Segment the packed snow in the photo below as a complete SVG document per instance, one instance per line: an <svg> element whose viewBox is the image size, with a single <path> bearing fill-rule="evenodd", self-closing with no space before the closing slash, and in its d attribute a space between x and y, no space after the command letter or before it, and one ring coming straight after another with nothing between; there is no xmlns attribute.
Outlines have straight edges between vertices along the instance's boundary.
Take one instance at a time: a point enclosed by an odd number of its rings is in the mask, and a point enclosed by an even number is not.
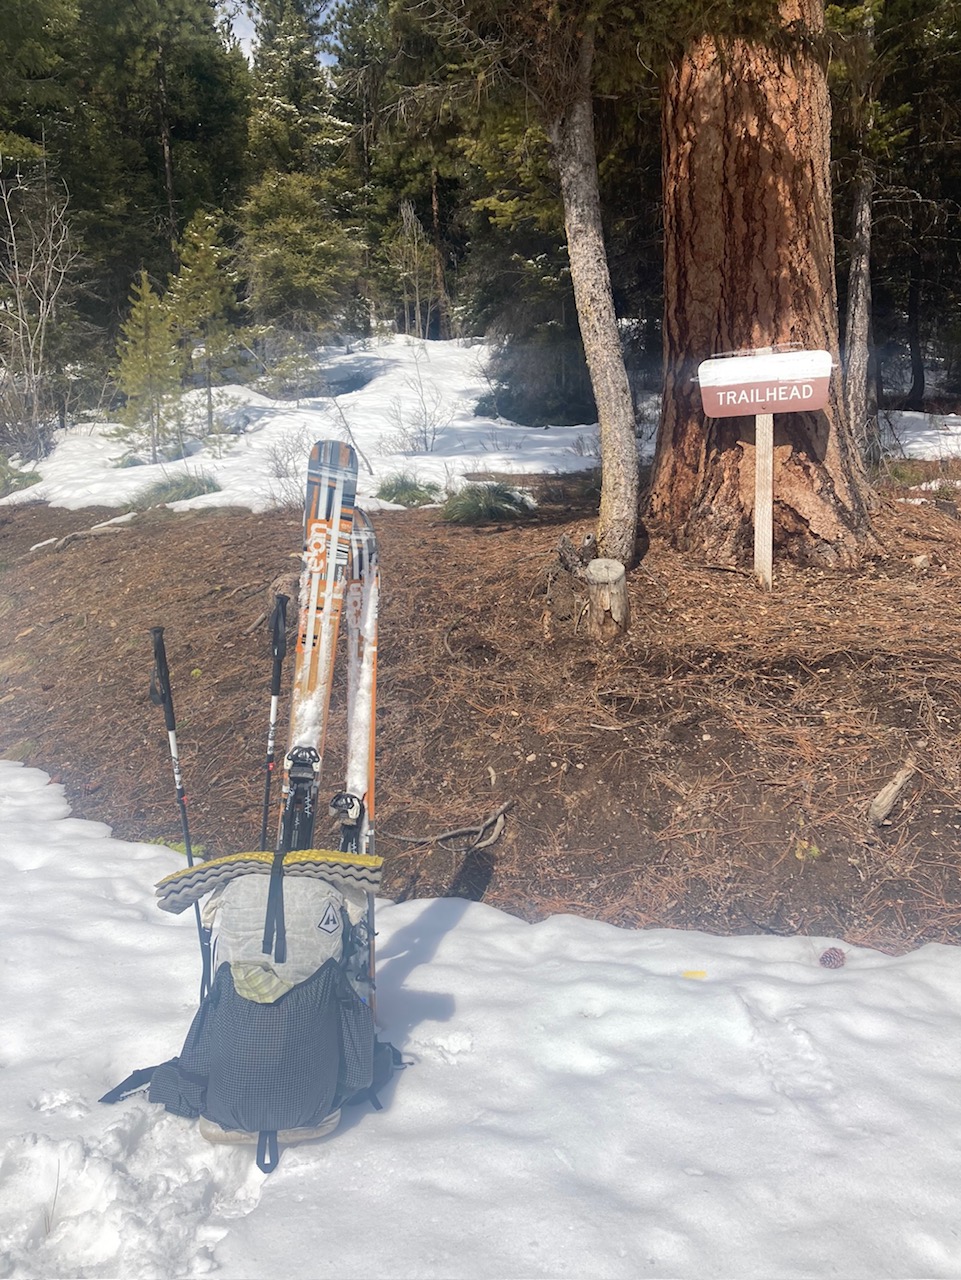
<svg viewBox="0 0 961 1280"><path fill-rule="evenodd" d="M961 951L934 944L899 959L846 945L843 968L818 964L830 938L713 937L669 930L631 931L566 915L531 925L481 904L446 899L379 905L379 1002L383 1032L411 1063L383 1093L383 1112L358 1108L332 1137L286 1149L277 1172L260 1175L250 1149L207 1145L194 1125L136 1098L109 1108L96 1100L131 1071L177 1053L195 1008L200 960L191 914L173 918L155 909L151 885L179 863L168 849L113 840L103 824L71 818L61 788L36 769L0 761L0 860L5 973L0 1178L0 1274L10 1277L337 1277L472 1277L952 1277L961 1273L957 1196L961 1134Z"/></svg>
<svg viewBox="0 0 961 1280"><path fill-rule="evenodd" d="M261 1175L248 1148L208 1145L193 1124L135 1097L110 1108L96 1100L131 1071L177 1053L196 1007L200 956L191 913L175 918L156 909L152 885L183 861L164 846L116 841L104 824L72 817L62 789L39 770L0 760L0 915L4 936L0 1119L0 1277L295 1277L499 1280L539 1277L955 1277L961 1274L961 1226L954 1214L961 1163L961 950L934 944L897 958L825 938L733 937L667 930L632 931L565 915L531 925L481 904L452 899L378 904L378 1010L383 1033L410 1063L383 1092L384 1111L356 1108L332 1137L286 1149L277 1172ZM445 483L473 470L549 471L581 468L591 426L533 431L471 415L484 384L476 348L397 342L330 361L368 382L335 398L292 407L237 389L227 393L246 430L180 464L213 472L223 489L189 504L269 505L284 441L351 435L372 464L360 486L370 495L381 476L404 468ZM158 473L152 466L118 471L110 462L123 450L103 427L66 431L26 497L63 505L116 504ZM896 423L906 450L945 456L961 439L961 420L901 420ZM435 447L412 456L383 442L425 398L437 406ZM836 969L819 963L826 948L839 947L846 962Z"/></svg>
<svg viewBox="0 0 961 1280"><path fill-rule="evenodd" d="M317 374L317 397L279 402L246 387L229 386L216 389L215 420L222 429L213 439L194 439L188 458L162 463L120 467L129 446L116 435L117 423L76 424L58 432L51 455L36 465L42 481L1 501L39 501L69 509L136 502L139 494L160 480L188 474L210 476L220 491L170 504L177 510L227 505L263 510L300 494L309 446L318 438L346 439L359 453L358 499L370 511L381 505L373 497L383 480L403 473L452 491L474 473L557 474L585 469L597 459L597 425L526 428L502 419L474 415L475 404L489 389L484 373L486 347L457 342L442 343L397 339L374 347L332 351ZM193 390L185 398L188 420L198 429L205 417L205 393Z"/></svg>

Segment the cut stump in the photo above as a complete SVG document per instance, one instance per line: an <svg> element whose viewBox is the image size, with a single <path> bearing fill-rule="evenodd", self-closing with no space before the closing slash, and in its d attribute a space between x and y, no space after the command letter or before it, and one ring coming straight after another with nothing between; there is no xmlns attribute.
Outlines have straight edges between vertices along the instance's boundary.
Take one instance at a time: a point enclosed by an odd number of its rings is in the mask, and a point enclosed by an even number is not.
<svg viewBox="0 0 961 1280"><path fill-rule="evenodd" d="M606 558L599 558L588 562L583 571L583 578L588 588L589 600L589 628L592 638L601 643L608 643L628 630L630 623L630 615L624 566L618 561Z"/></svg>

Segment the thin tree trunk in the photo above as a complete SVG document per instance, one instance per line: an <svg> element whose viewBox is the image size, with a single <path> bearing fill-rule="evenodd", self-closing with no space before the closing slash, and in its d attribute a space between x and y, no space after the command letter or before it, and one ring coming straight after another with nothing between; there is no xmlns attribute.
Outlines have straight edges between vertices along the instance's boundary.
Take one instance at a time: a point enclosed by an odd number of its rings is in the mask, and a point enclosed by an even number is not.
<svg viewBox="0 0 961 1280"><path fill-rule="evenodd" d="M597 537L600 556L617 560L628 567L635 563L638 514L638 470L633 403L622 354L604 242L598 186L591 86L594 45L593 29L588 25L581 37L575 89L567 109L550 124L549 132L560 180L572 281L580 329L599 417L602 464L602 487Z"/></svg>
<svg viewBox="0 0 961 1280"><path fill-rule="evenodd" d="M872 297L871 260L875 174L868 150L875 124L874 78L877 74L874 10L866 4L857 32L849 46L848 71L851 78L852 116L856 142L857 164L853 185L852 227L845 325L844 406L848 424L862 458L866 458L870 449L877 446L876 406L872 402L870 374L871 306Z"/></svg>
<svg viewBox="0 0 961 1280"><path fill-rule="evenodd" d="M431 196L433 243L435 289L438 313L438 337L442 340L449 339L452 335L450 308L450 301L446 286L440 224L440 215L437 168L431 168Z"/></svg>
<svg viewBox="0 0 961 1280"><path fill-rule="evenodd" d="M164 169L164 181L167 206L168 228L171 246L177 246L177 222L175 206L171 129L170 129L164 53L162 45L157 46L157 114Z"/></svg>
<svg viewBox="0 0 961 1280"><path fill-rule="evenodd" d="M665 296L663 407L649 503L650 516L679 546L715 562L750 562L753 548L754 422L751 418L704 419L695 378L700 361L713 355L754 348L789 346L829 350L839 364L829 163L830 112L825 72L800 40L792 53L734 39L719 43L703 36L670 72L663 91ZM876 502L840 405L840 377L835 374L826 412L775 416L774 547L801 562L853 566L876 547L868 515ZM782 26L797 24L815 34L823 27L823 0L780 0Z"/></svg>
<svg viewBox="0 0 961 1280"><path fill-rule="evenodd" d="M910 258L907 304L907 327L912 379L905 407L914 410L922 410L925 388L924 355L921 334L922 291L923 266L921 244L921 218L918 194L912 203ZM917 191L923 190L920 179L922 171L921 144L922 126L920 115L920 105L915 102L911 147Z"/></svg>
<svg viewBox="0 0 961 1280"><path fill-rule="evenodd" d="M913 410L921 410L923 406L925 387L925 375L923 347L921 337L922 262L920 249L918 245L918 233L915 228L914 243L910 257L910 269L907 302L907 327L912 379L906 402L906 407Z"/></svg>
<svg viewBox="0 0 961 1280"><path fill-rule="evenodd" d="M876 433L876 427L872 430L869 400L869 369L871 302L871 252L874 176L870 163L863 156L860 161L854 188L853 230L848 280L845 338L844 396L845 413L857 447L862 456L867 456L869 443Z"/></svg>
<svg viewBox="0 0 961 1280"><path fill-rule="evenodd" d="M207 427L207 432L208 436L213 435L214 425L214 416L212 386L212 374L211 363L209 355L205 353L204 368Z"/></svg>

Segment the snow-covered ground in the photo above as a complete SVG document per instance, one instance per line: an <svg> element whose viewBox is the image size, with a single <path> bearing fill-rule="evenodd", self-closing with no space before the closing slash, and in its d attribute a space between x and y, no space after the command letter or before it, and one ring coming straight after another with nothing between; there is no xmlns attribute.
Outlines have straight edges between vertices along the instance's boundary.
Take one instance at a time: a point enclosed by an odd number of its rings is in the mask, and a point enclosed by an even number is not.
<svg viewBox="0 0 961 1280"><path fill-rule="evenodd" d="M258 1172L249 1149L207 1145L194 1126L136 1098L109 1108L96 1099L131 1071L177 1053L195 1008L200 965L191 915L172 917L155 909L152 884L181 861L170 849L115 841L105 825L72 818L61 788L37 770L0 760L0 918L4 943L0 1043L0 1277L252 1277L506 1280L533 1277L955 1277L961 1275L961 1228L955 1207L961 1174L961 951L935 944L899 959L846 945L841 969L818 963L832 939L714 936L667 930L631 931L568 916L530 925L482 905L453 900L382 903L379 912L379 1011L384 1033L412 1063L384 1093L381 1114L359 1107L331 1138L289 1149L269 1179ZM333 401L284 405L238 390L229 397L249 428L227 445L162 469L202 466L223 489L191 504L270 505L289 444L350 432L374 470L360 478L365 494L394 470L454 484L469 470L566 471L582 466L592 427L528 430L470 415L484 384L476 348L399 342L333 360L369 382ZM115 469L121 446L97 427L69 431L41 467L42 483L17 497L79 507L130 499L159 469ZM914 421L906 414L895 423L906 452L948 457L961 439L961 419ZM392 446L413 421L437 424L435 447L410 456Z"/></svg>
<svg viewBox="0 0 961 1280"><path fill-rule="evenodd" d="M152 883L179 863L171 850L114 840L102 824L71 818L61 789L38 770L0 761L0 910L4 941L0 1187L0 1275L11 1277L266 1277L329 1278L688 1277L953 1277L961 1274L957 1197L961 1162L961 951L934 944L899 959L850 946L839 970L818 964L828 939L714 936L667 930L631 931L569 916L529 925L486 906L452 899L380 905L379 1006L385 1035L413 1062L385 1092L381 1114L360 1107L332 1137L286 1150L278 1170L264 1179L247 1148L209 1146L193 1125L137 1099L107 1108L96 1098L134 1069L177 1053L194 1010L200 965L191 915L170 917L153 906Z"/></svg>
<svg viewBox="0 0 961 1280"><path fill-rule="evenodd" d="M961 458L961 416L954 414L935 415L912 411L883 411L880 416L882 443L892 456L900 455L937 461Z"/></svg>
<svg viewBox="0 0 961 1280"><path fill-rule="evenodd" d="M220 484L220 491L173 504L178 509L228 505L264 510L300 488L310 446L318 438L350 439L360 456L359 498L368 510L379 505L370 499L384 479L402 473L449 488L459 488L467 474L492 471L522 474L571 472L590 466L596 453L596 425L529 429L503 420L474 416L473 407L488 388L484 373L485 347L398 339L368 349L331 353L317 384L362 385L359 389L298 401L277 401L240 386L218 388L216 416L228 430L178 462L119 468L126 446L112 434L116 424L75 425L59 433L52 454L37 465L42 481L7 498L6 502L39 501L68 508L129 503L160 478L203 473ZM203 392L190 392L186 398L198 422L204 411Z"/></svg>
<svg viewBox="0 0 961 1280"><path fill-rule="evenodd" d="M160 480L189 473L211 477L220 491L170 504L179 510L232 504L262 511L300 492L306 456L313 441L324 438L348 439L360 453L359 498L369 511L381 505L373 497L383 480L402 473L453 491L473 473L558 474L576 471L597 464L597 424L529 429L499 418L474 416L474 405L489 389L484 370L487 351L483 344L426 342L399 337L376 345L328 351L317 385L335 392L297 401L274 400L242 386L217 389L215 417L224 431L209 441L197 440L188 459L151 465L119 467L128 447L114 435L116 423L75 424L56 435L54 452L35 467L42 481L0 500L0 504L39 501L73 510L94 505L119 506L137 501L138 495ZM937 459L961 457L961 416L892 412L882 414L882 435L892 454ZM644 404L638 444L644 457L653 456L658 404L653 395ZM199 390L185 396L187 421L204 421L205 397Z"/></svg>

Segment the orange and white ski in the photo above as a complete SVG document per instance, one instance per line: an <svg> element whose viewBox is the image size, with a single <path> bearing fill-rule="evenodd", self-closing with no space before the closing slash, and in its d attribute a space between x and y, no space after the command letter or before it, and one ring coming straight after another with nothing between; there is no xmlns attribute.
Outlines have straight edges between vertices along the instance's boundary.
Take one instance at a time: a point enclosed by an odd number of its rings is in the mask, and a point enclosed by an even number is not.
<svg viewBox="0 0 961 1280"><path fill-rule="evenodd" d="M356 452L341 441L323 441L315 444L309 457L306 489L304 531L304 564L300 587L298 626L289 731L277 849L284 852L311 847L318 787L322 768L338 635L350 557L350 542L354 519L357 469Z"/></svg>

